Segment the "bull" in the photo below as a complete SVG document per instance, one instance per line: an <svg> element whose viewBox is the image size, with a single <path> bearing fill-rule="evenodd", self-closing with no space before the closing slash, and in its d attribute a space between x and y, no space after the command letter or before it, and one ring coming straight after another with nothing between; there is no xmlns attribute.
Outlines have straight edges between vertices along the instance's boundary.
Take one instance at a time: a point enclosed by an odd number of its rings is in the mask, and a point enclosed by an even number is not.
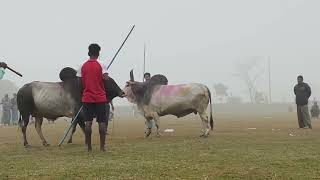
<svg viewBox="0 0 320 180"><path fill-rule="evenodd" d="M62 69L59 75L62 82L41 82L37 81L29 83L20 88L17 94L17 103L20 114L19 123L23 137L23 142L25 147L29 146L26 132L30 116L35 117L35 128L44 146L49 146L49 145L43 135L41 127L44 118L55 120L60 117L66 117L73 118L80 108L82 104L81 100L82 94L82 85L81 78L76 76L76 70L68 67ZM109 78L108 80L104 80L105 87L109 101L116 97L122 97L124 93L113 79ZM85 125L82 111L78 117L78 123L84 133ZM72 128L72 133L68 142L68 143L72 143L72 136L76 130L76 123Z"/></svg>
<svg viewBox="0 0 320 180"><path fill-rule="evenodd" d="M154 119L156 125L157 131L157 136L160 136L160 131L159 120L161 116L169 115L173 115L178 118L183 117L192 113L199 114L202 121L202 128L201 137L206 137L209 135L210 129L213 130L214 124L214 120L212 114L212 106L211 95L210 91L206 85L193 83L191 84L168 85L168 81L166 77L162 75L155 75L147 82L142 82L144 83L134 81L133 71L130 71L130 81L126 85L123 91L124 91L129 102L136 104L138 108L144 116L147 122ZM210 124L208 118L207 109L210 102ZM151 133L151 128L147 128L146 137L148 137Z"/></svg>

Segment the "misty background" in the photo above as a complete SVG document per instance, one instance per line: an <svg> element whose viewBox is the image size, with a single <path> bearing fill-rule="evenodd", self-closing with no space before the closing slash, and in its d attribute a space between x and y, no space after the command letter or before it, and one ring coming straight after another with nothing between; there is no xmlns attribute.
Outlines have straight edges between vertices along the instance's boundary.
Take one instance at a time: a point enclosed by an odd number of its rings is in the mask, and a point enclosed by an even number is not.
<svg viewBox="0 0 320 180"><path fill-rule="evenodd" d="M251 0L198 1L168 0L157 1L149 0L121 1L80 1L72 0L67 1L13 0L1 2L0 11L0 61L5 61L11 67L22 73L24 77L20 78L7 70L5 79L12 81L19 87L33 81L59 81L59 71L66 66L77 68L87 59L87 48L90 43L99 43L102 48L100 59L108 63L118 49L133 24L137 26L108 72L122 88L129 77L129 71L134 68L136 80L142 80L143 64L143 46L147 45L146 64L147 71L153 74L161 73L167 76L170 84L176 84L196 82L202 83L213 89L214 84L223 83L228 87L228 92L235 96L240 96L245 101L249 101L249 96L242 79L236 75L238 65L244 63L253 58L257 61L260 71L256 86L258 90L264 93L268 93L268 83L267 58L271 60L271 76L272 98L273 102L294 102L293 86L296 82L297 75L302 74L313 90L313 97L320 97L320 86L318 82L320 60L319 41L320 23L318 19L320 2L315 0L267 0L263 1ZM128 104L125 99L117 99L114 104Z"/></svg>

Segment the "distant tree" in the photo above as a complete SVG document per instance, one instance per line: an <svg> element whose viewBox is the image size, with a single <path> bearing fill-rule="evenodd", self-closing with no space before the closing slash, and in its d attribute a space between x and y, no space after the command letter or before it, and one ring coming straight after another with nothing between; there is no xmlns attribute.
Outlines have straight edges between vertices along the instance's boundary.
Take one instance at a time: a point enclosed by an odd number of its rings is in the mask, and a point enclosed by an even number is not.
<svg viewBox="0 0 320 180"><path fill-rule="evenodd" d="M216 83L218 84L214 84L213 88L214 88L217 100L221 102L219 103L223 103L225 102L225 98L228 96L227 89L228 91L228 87L222 83Z"/></svg>
<svg viewBox="0 0 320 180"><path fill-rule="evenodd" d="M256 100L260 98L260 94L255 94L259 92L258 91L256 86L257 80L261 77L263 70L260 66L259 64L260 60L260 57L251 57L251 58L244 62L240 63L236 65L236 73L234 73L234 75L241 79L244 83L247 89L251 103L255 103L257 102Z"/></svg>
<svg viewBox="0 0 320 180"><path fill-rule="evenodd" d="M266 104L268 101L267 97L264 93L260 92L255 92L255 103L258 104Z"/></svg>
<svg viewBox="0 0 320 180"><path fill-rule="evenodd" d="M227 89L228 91L228 87L221 83L218 83L214 85L215 92L217 96L223 96L221 97L225 96L228 96Z"/></svg>

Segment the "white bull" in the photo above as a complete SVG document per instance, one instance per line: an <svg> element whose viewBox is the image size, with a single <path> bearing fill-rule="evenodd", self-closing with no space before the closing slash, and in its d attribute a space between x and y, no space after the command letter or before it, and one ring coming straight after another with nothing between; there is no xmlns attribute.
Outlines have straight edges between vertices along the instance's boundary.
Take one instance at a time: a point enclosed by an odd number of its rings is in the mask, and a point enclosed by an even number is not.
<svg viewBox="0 0 320 180"><path fill-rule="evenodd" d="M160 136L160 131L159 120L161 116L170 115L174 115L179 118L187 115L193 113L197 114L198 113L202 121L202 130L201 137L206 137L209 135L210 129L212 130L214 125L214 119L213 121L212 111L211 94L209 89L205 85L196 83L189 84L173 85L167 85L167 80L164 76L160 75L156 75L152 77L150 81L145 83L135 82L132 73L131 81L127 83L127 84L123 91L124 91L128 100L133 103L137 104L138 108L143 114L147 121L154 119L157 129L157 135ZM207 109L210 102L210 126L209 125ZM151 133L151 129L149 127L145 137L148 137Z"/></svg>

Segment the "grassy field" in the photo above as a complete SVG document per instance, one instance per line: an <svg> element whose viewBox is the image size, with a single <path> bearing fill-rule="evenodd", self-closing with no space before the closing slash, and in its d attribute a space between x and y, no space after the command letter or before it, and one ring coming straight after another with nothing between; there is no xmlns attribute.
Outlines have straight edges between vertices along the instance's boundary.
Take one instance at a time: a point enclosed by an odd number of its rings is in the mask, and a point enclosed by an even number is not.
<svg viewBox="0 0 320 180"><path fill-rule="evenodd" d="M155 137L144 139L144 123L142 119L117 119L112 130L112 124L108 127L114 134L108 138L108 152L102 153L98 151L98 130L94 128L94 150L93 154L88 154L83 144L84 136L80 130L75 135L74 144L57 147L58 141L62 135L66 124L62 119L54 124L44 124L44 135L52 146L48 147L42 146L33 126L29 126L28 137L31 148L23 148L20 130L15 127L0 127L0 179L139 179L254 179L320 179L320 120L313 122L314 130L298 130L295 114L282 114L262 115L216 114L216 127L213 134L208 138L199 138L200 128L200 122L198 118L189 117L178 119L170 117L164 117L161 121L162 130L169 128L175 129L175 133L164 133L160 139Z"/></svg>

